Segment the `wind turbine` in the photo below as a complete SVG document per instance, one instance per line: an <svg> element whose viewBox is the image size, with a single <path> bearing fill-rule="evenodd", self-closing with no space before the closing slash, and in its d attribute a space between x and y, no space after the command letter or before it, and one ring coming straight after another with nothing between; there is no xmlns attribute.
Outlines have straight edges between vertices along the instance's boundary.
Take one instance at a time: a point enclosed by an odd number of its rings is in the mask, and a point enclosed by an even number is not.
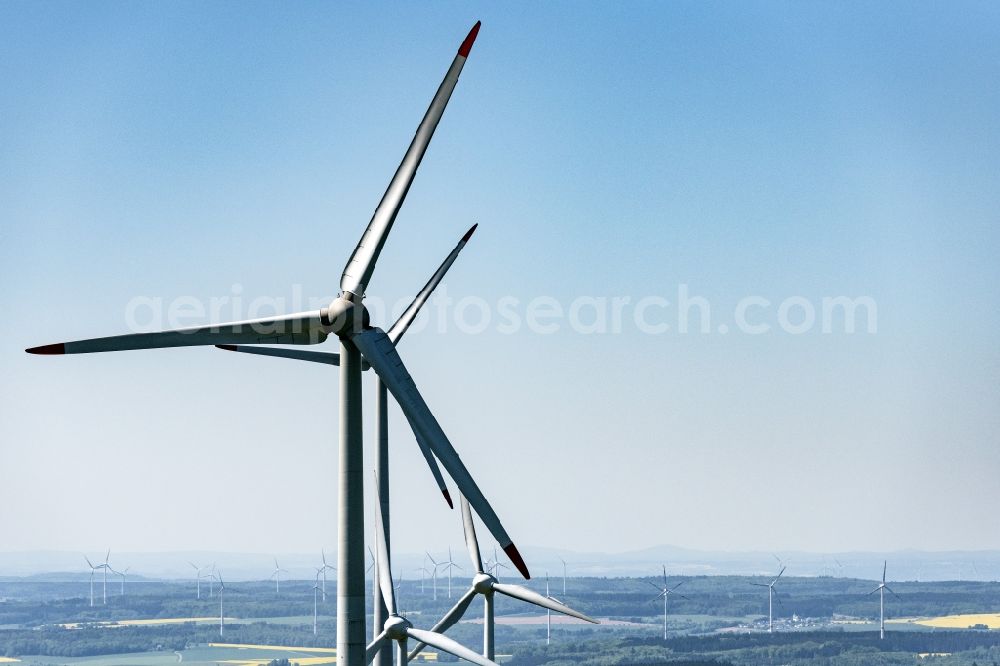
<svg viewBox="0 0 1000 666"><path fill-rule="evenodd" d="M477 594L483 595L485 604L484 619L484 640L483 655L488 659L495 659L494 637L495 626L494 605L494 595L497 593L596 624L600 622L570 608L554 598L542 595L523 586L499 583L495 577L485 572L481 557L472 514L470 507L464 496L460 496L463 526L466 544L473 567L476 572L470 588L437 624L432 628L432 632L443 632L459 621L471 604ZM408 655L410 660L414 659L424 646L422 642Z"/></svg>
<svg viewBox="0 0 1000 666"><path fill-rule="evenodd" d="M223 600L225 587L221 572L222 571L216 572L217 578L218 576L220 596L219 595L220 620L219 631L220 637L222 637L224 628Z"/></svg>
<svg viewBox="0 0 1000 666"><path fill-rule="evenodd" d="M417 435L422 437L525 579L531 576L518 550L421 395L394 346L392 338L381 329L371 326L363 300L383 247L481 27L477 21L464 40L422 120L405 155L341 275L340 293L326 308L281 316L148 333L139 333L46 345L25 350L34 354L55 355L202 345L230 345L271 343L297 345L318 344L333 334L340 343L339 439L340 451L338 518L338 610L337 653L340 664L360 666L364 659L365 641L363 455L361 385L362 359L367 362L397 401Z"/></svg>
<svg viewBox="0 0 1000 666"><path fill-rule="evenodd" d="M319 581L319 571L317 574L315 583L313 587L314 597L314 608L313 629L314 637L318 632L318 596L320 588Z"/></svg>
<svg viewBox="0 0 1000 666"><path fill-rule="evenodd" d="M124 596L125 580L130 567L126 567L123 571L118 571L111 569L113 574L121 576L121 587L120 596Z"/></svg>
<svg viewBox="0 0 1000 666"><path fill-rule="evenodd" d="M546 638L546 645L550 645L551 641L551 609L546 608L546 627L547 631ZM547 597L550 596L549 581L548 573L546 570L545 574L546 594Z"/></svg>
<svg viewBox="0 0 1000 666"><path fill-rule="evenodd" d="M667 577L664 564L662 573L663 577L663 586L662 588L648 581L649 584L660 592L653 600L663 599L663 639L667 641L667 613L668 599L671 594L675 594L684 599L689 600L687 597L674 591L686 581L682 581L673 586L672 588L668 586Z"/></svg>
<svg viewBox="0 0 1000 666"><path fill-rule="evenodd" d="M387 334L394 344L398 343L418 314L420 309L443 278L471 237L478 225L473 225L465 234L392 327ZM388 458L388 400L386 384L376 377L376 464L378 483L382 495L378 500L388 508L389 469ZM295 359L331 365L339 365L340 357L337 353L292 350L242 345L220 345L224 350ZM452 507L451 497L430 447L418 431L414 430L416 441L445 500ZM380 589L373 577L373 605L374 611L373 634L377 634L388 616L388 612L382 599ZM375 666L390 666L392 657L390 647L386 647L376 658ZM436 601L436 584L434 595Z"/></svg>
<svg viewBox="0 0 1000 666"><path fill-rule="evenodd" d="M189 565L195 569L196 573L196 579L197 583L196 590L196 598L200 600L200 582L203 577L209 578L211 585L211 575L207 576L203 576L202 572L210 567L207 566L203 567L198 567L195 563L188 561Z"/></svg>
<svg viewBox="0 0 1000 666"><path fill-rule="evenodd" d="M94 607L94 592L93 588L94 576L97 570L99 570L105 567L105 564L93 565L89 558L85 554L85 559L87 563L91 570L90 581L90 607Z"/></svg>
<svg viewBox="0 0 1000 666"><path fill-rule="evenodd" d="M431 574L432 578L432 582L433 600L436 601L437 599L437 593L436 576L438 570L442 565L435 560L429 553L425 551L425 555L430 561L432 565Z"/></svg>
<svg viewBox="0 0 1000 666"><path fill-rule="evenodd" d="M457 569L461 570L461 567L454 562L450 546L448 549L448 560L442 563L444 570L446 570L448 574L448 598L452 599L452 570Z"/></svg>
<svg viewBox="0 0 1000 666"><path fill-rule="evenodd" d="M209 594L210 598L214 597L214 582L216 570L216 564L212 563L211 567L211 571L207 577L209 582Z"/></svg>
<svg viewBox="0 0 1000 666"><path fill-rule="evenodd" d="M777 576L769 584L755 583L751 583L751 585L768 588L769 604L769 620L768 629L769 633L773 632L773 624L772 601L775 597L774 586L783 573L786 567L783 565ZM779 604L781 603L779 599Z"/></svg>
<svg viewBox="0 0 1000 666"><path fill-rule="evenodd" d="M506 565L499 561L495 546L493 552L493 557L486 562L484 566L484 571L495 577L499 583L500 579L499 571L501 568L508 569Z"/></svg>
<svg viewBox="0 0 1000 666"><path fill-rule="evenodd" d="M275 569L269 578L274 578L276 586L276 595L280 595L280 573L288 573L288 571L280 567L276 558L274 559L275 565Z"/></svg>
<svg viewBox="0 0 1000 666"><path fill-rule="evenodd" d="M886 575L887 561L884 562L882 581L876 588L869 593L869 595L879 592L880 598L880 639L884 639L885 630L884 625L885 621L884 608L884 591L887 590L901 602L901 599L892 589L887 586L886 581Z"/></svg>
<svg viewBox="0 0 1000 666"><path fill-rule="evenodd" d="M375 510L377 527L376 534L376 573L389 614L382 630L366 648L366 662L370 663L385 645L392 641L396 642L397 666L405 666L411 658L407 654L407 642L409 638L419 641L421 647L426 644L465 660L484 666L497 666L492 660L481 656L435 630L428 631L415 629L412 624L397 611L388 544L386 524L387 511L381 503L377 501Z"/></svg>
<svg viewBox="0 0 1000 666"><path fill-rule="evenodd" d="M566 590L567 568L567 564L565 560L560 557L560 560L562 564L563 570L563 592L564 598L566 595Z"/></svg>
<svg viewBox="0 0 1000 666"><path fill-rule="evenodd" d="M327 578L326 573L329 569L335 571L337 567L330 566L325 559L325 552L322 548L321 551L322 567L319 568L322 575L322 599L325 604L326 600L326 586Z"/></svg>

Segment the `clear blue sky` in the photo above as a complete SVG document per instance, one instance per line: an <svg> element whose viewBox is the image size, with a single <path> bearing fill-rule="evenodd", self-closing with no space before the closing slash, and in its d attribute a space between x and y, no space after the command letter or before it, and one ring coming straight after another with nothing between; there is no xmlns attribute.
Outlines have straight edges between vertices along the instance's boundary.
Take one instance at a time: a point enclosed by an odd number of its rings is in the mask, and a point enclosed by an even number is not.
<svg viewBox="0 0 1000 666"><path fill-rule="evenodd" d="M22 353L30 345L125 332L127 304L137 297L207 300L239 290L243 298L333 297L345 263L459 43L476 18L483 30L379 264L370 292L391 303L412 296L471 222L481 227L445 283L450 297L557 299L661 296L674 301L680 284L712 302L712 333L649 335L627 325L620 333L461 331L413 331L400 348L426 397L518 543L618 551L661 543L704 548L783 550L1000 548L995 522L1000 470L1000 10L995 3L608 3L440 4L0 2L0 261L5 349L0 355L0 521L4 548L310 550L335 543L337 376L333 369L193 348L47 359ZM778 303L789 297L868 296L878 305L877 333L720 334L738 300L754 294ZM394 543L413 551L461 544L458 517L444 509L399 415L393 412Z"/></svg>

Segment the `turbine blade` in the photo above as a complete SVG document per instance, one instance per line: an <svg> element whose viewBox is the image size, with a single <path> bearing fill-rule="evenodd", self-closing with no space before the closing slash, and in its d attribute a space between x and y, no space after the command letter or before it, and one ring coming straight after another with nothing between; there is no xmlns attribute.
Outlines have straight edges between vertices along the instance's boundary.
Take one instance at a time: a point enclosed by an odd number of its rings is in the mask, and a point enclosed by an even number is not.
<svg viewBox="0 0 1000 666"><path fill-rule="evenodd" d="M343 271L340 285L342 292L353 294L358 297L363 297L381 251L425 153L455 87L480 27L477 21L460 49L433 98L401 163L376 209L370 222Z"/></svg>
<svg viewBox="0 0 1000 666"><path fill-rule="evenodd" d="M48 345L26 349L27 353L53 355L85 353L222 344L291 344L302 345L315 344L325 341L327 334L323 321L324 317L323 311L318 310L275 317L184 328L151 333L138 333L82 340Z"/></svg>
<svg viewBox="0 0 1000 666"><path fill-rule="evenodd" d="M378 651L382 648L385 643L389 641L384 630L366 647L366 664L371 664Z"/></svg>
<svg viewBox="0 0 1000 666"><path fill-rule="evenodd" d="M483 566L473 518L470 505L464 495L460 495L460 500L465 541L471 562L477 573L483 573Z"/></svg>
<svg viewBox="0 0 1000 666"><path fill-rule="evenodd" d="M414 435L419 448L441 492L450 508L454 508L450 493L436 460L431 450L423 436L419 432L410 419L407 417L408 422Z"/></svg>
<svg viewBox="0 0 1000 666"><path fill-rule="evenodd" d="M385 384L411 422L425 436L427 443L480 517L485 525L524 577L530 579L530 574L520 554L502 525L495 512L480 490L424 400L391 341L382 329L372 328L360 332L351 339Z"/></svg>
<svg viewBox="0 0 1000 666"><path fill-rule="evenodd" d="M378 564L378 580L382 595L389 613L395 615L396 611L393 582L391 577L390 560L387 545L389 540L386 528L387 522L387 516L383 515L385 506L377 500L375 513L376 517L376 552ZM377 474L375 480L376 498L380 496L378 486Z"/></svg>
<svg viewBox="0 0 1000 666"><path fill-rule="evenodd" d="M897 594L890 588L887 586L884 588L889 591L897 600L902 601L901 597Z"/></svg>
<svg viewBox="0 0 1000 666"><path fill-rule="evenodd" d="M648 581L643 581L645 582L661 593L664 591L661 587L647 580Z"/></svg>
<svg viewBox="0 0 1000 666"><path fill-rule="evenodd" d="M481 666L497 666L494 662L476 653L444 635L408 627L405 633L410 637L432 647Z"/></svg>
<svg viewBox="0 0 1000 666"><path fill-rule="evenodd" d="M882 578L882 582L884 585L886 579L886 575L887 561L884 561L883 574Z"/></svg>
<svg viewBox="0 0 1000 666"><path fill-rule="evenodd" d="M881 589L881 586L878 586L870 592L868 593L868 597L869 596L877 592Z"/></svg>
<svg viewBox="0 0 1000 666"><path fill-rule="evenodd" d="M339 366L339 353L267 347L248 345L216 345L216 347L223 350L237 352L267 356L286 358Z"/></svg>
<svg viewBox="0 0 1000 666"><path fill-rule="evenodd" d="M548 609L595 624L599 624L599 622L559 602L519 585L493 583L492 589L498 593Z"/></svg>
<svg viewBox="0 0 1000 666"><path fill-rule="evenodd" d="M676 585L669 589L670 592L672 592L684 584L687 581L681 581L676 584Z"/></svg>
<svg viewBox="0 0 1000 666"><path fill-rule="evenodd" d="M778 575L774 580L775 583L780 577L781 577L787 567L783 566L782 567Z"/></svg>
<svg viewBox="0 0 1000 666"><path fill-rule="evenodd" d="M429 630L439 634L443 633L459 621L473 601L477 593L474 588L470 588L448 612ZM408 661L412 661L426 645L422 642L418 642L414 649L408 654Z"/></svg>
<svg viewBox="0 0 1000 666"><path fill-rule="evenodd" d="M387 334L393 344L397 344L418 314L421 308L441 281L471 237L478 225L474 224L466 233L410 304L400 317L388 330Z"/></svg>

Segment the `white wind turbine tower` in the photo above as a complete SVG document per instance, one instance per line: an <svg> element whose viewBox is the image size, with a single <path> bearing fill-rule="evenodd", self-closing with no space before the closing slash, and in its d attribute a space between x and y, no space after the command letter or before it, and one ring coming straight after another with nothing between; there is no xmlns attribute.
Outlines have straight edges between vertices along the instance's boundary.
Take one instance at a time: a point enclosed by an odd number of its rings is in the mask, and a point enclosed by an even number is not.
<svg viewBox="0 0 1000 666"><path fill-rule="evenodd" d="M648 581L650 585L659 591L659 593L654 600L663 599L663 639L667 640L668 636L667 629L668 599L671 594L675 594L683 599L690 600L682 594L676 592L676 589L682 585L684 581L679 582L671 588L668 585L666 572L664 564L662 573L663 579L663 586L662 588Z"/></svg>
<svg viewBox="0 0 1000 666"><path fill-rule="evenodd" d="M429 645L460 658L482 666L498 666L491 660L485 658L438 632L415 629L412 624L398 612L395 597L396 589L393 584L390 555L388 549L387 509L378 501L375 508L376 522L376 573L388 611L388 616L381 631L366 648L366 662L371 663L386 644L396 641L396 666L406 666L410 658L407 653L407 644L409 637L420 642L420 646ZM381 496L377 488L376 492Z"/></svg>
<svg viewBox="0 0 1000 666"><path fill-rule="evenodd" d="M495 630L494 595L497 593L586 621L597 625L599 622L569 607L557 600L540 594L523 586L499 583L495 577L485 572L476 535L472 512L464 496L460 496L463 526L466 544L473 567L476 572L470 588L448 612L431 630L435 632L444 632L459 621L471 604L477 594L484 596L484 639L483 656L491 660L495 657L494 634ZM422 642L408 655L410 660L414 659L424 646Z"/></svg>
<svg viewBox="0 0 1000 666"><path fill-rule="evenodd" d="M563 570L563 592L564 598L566 595L567 568L567 564L564 559L560 557L560 560L562 564Z"/></svg>
<svg viewBox="0 0 1000 666"><path fill-rule="evenodd" d="M775 599L774 586L783 573L786 567L783 565L777 576L769 584L751 583L751 585L768 588L769 608L769 620L768 629L769 633L773 632L773 599ZM779 599L779 604L781 603Z"/></svg>
<svg viewBox="0 0 1000 666"><path fill-rule="evenodd" d="M316 580L313 587L314 597L314 608L313 629L314 637L318 632L318 597L320 588L319 581L319 572L317 572Z"/></svg>
<svg viewBox="0 0 1000 666"><path fill-rule="evenodd" d="M546 608L546 627L547 631L546 640L546 645L550 645L551 641L551 609ZM549 580L548 573L546 570L545 574L546 592L546 597L550 597Z"/></svg>
<svg viewBox="0 0 1000 666"><path fill-rule="evenodd" d="M887 590L900 601L901 599L892 589L887 586L886 581L886 575L887 561L884 561L882 581L876 588L869 593L869 595L879 592L880 596L880 639L884 639L885 629L884 598L884 592Z"/></svg>
<svg viewBox="0 0 1000 666"><path fill-rule="evenodd" d="M362 364L365 360L399 404L418 437L422 437L525 579L531 577L521 555L428 406L396 350L392 338L372 324L363 301L379 257L399 211L472 48L480 28L478 21L463 41L372 218L342 272L339 294L326 308L280 316L147 333L130 334L46 345L25 350L34 354L56 355L204 345L282 344L297 345L318 344L335 335L339 342L339 447L337 657L342 666L361 666L365 658L365 589L363 461L361 382ZM325 251L319 258L329 263L331 254Z"/></svg>
<svg viewBox="0 0 1000 666"><path fill-rule="evenodd" d="M288 573L288 571L280 567L276 558L274 559L275 567L273 572L270 577L274 579L276 587L276 595L280 595L280 573Z"/></svg>
<svg viewBox="0 0 1000 666"><path fill-rule="evenodd" d="M209 596L210 598L214 597L214 583L216 571L216 564L212 563L211 567L211 571L207 577L209 582Z"/></svg>

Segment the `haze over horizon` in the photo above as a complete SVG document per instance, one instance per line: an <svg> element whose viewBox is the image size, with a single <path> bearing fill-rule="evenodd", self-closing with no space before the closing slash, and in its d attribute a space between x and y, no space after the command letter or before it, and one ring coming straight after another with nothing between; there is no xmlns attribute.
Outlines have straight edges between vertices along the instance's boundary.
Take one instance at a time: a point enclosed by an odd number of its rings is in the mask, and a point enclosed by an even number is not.
<svg viewBox="0 0 1000 666"><path fill-rule="evenodd" d="M1 550L317 552L336 544L337 369L191 348L59 358L28 357L24 347L126 332L138 298L145 322L176 306L211 321L211 302L224 299L219 319L263 296L290 313L297 299L332 298L341 272L461 38L477 18L484 28L374 274L374 290L388 304L409 300L471 224L480 226L447 278L426 321L401 344L416 382L488 498L517 542L580 551L624 552L668 542L702 551L1000 550L994 515L1000 500L1000 309L1000 167L1000 89L993 78L1000 53L997 6L805 5L669 3L613 7L554 3L497 7L444 4L379 8L305 4L240 13L229 4L11 4L0 5L0 202L0 280L6 286L0 362L0 546ZM459 515L445 507L395 405L390 411L394 543L402 553L462 543ZM877 307L877 331L862 316L855 333L779 330L777 304L799 297L821 316L823 298L870 298ZM529 324L531 302L599 308L626 297L622 330L593 331L591 310L552 331ZM668 306L656 305L647 319L672 328L655 332L636 324L636 304L652 297L678 303L685 295L711 304L711 327L684 333ZM741 332L732 315L739 302L758 296L774 305L752 310L770 333ZM374 392L365 378L365 437L369 468ZM513 297L521 325L506 331L500 302ZM475 327L481 302L489 308L489 324Z"/></svg>

